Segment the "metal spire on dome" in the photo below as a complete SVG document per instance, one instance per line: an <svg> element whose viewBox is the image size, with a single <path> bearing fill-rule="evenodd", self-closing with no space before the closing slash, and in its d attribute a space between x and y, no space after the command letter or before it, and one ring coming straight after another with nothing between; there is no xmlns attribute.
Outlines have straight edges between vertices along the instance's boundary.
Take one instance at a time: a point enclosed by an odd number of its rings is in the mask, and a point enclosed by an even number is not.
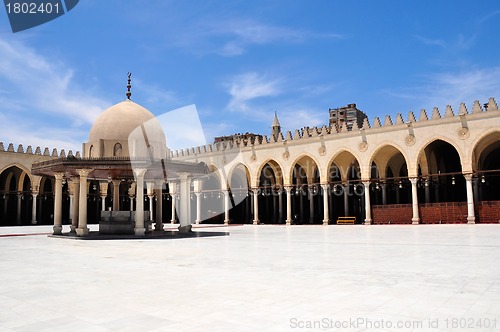
<svg viewBox="0 0 500 332"><path fill-rule="evenodd" d="M280 124L277 116L277 112L275 110L275 114L273 122L272 127L280 127Z"/></svg>
<svg viewBox="0 0 500 332"><path fill-rule="evenodd" d="M128 72L128 78L127 91L126 95L128 100L132 99L131 98L131 72Z"/></svg>

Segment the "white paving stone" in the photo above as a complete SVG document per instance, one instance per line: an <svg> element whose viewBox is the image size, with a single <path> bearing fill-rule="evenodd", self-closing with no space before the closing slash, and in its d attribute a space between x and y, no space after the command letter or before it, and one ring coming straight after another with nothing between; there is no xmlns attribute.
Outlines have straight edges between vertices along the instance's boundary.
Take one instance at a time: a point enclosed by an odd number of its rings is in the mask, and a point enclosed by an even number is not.
<svg viewBox="0 0 500 332"><path fill-rule="evenodd" d="M230 231L229 236L180 239L85 241L51 238L37 233L51 233L51 227L44 226L0 228L0 235L23 234L27 236L0 236L0 331L263 331L332 330L326 326L316 329L296 329L292 322L320 322L324 319L340 321L366 319L396 322L422 321L422 328L407 328L416 331L462 331L446 324L446 319L497 320L496 327L477 327L468 331L500 331L500 225L322 226L248 226L200 228L199 231ZM396 328L358 326L338 330L392 331ZM429 319L439 319L439 329L428 326Z"/></svg>

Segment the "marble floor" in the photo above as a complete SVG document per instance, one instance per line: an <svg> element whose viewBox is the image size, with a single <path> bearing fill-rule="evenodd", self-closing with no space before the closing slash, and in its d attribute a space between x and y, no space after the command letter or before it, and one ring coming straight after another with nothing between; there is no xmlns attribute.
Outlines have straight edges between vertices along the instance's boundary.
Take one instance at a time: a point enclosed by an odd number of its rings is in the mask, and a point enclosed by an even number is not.
<svg viewBox="0 0 500 332"><path fill-rule="evenodd" d="M500 331L500 225L458 225L333 226L236 226L198 229L198 231L229 231L229 236L150 240L82 241L47 237L50 226L0 227L0 331L323 331Z"/></svg>

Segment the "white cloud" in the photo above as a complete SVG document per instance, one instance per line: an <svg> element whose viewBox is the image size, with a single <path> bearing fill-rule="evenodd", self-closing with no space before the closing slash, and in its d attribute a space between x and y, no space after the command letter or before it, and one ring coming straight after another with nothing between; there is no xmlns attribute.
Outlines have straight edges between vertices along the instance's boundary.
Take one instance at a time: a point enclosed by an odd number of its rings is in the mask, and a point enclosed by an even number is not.
<svg viewBox="0 0 500 332"><path fill-rule="evenodd" d="M390 96L411 101L415 107L420 108L432 109L434 107L438 107L443 110L446 105L452 105L456 110L461 102L466 102L470 109L474 100L478 100L482 103L486 103L489 97L495 97L500 98L498 94L500 90L500 81L497 80L500 75L500 67L477 69L455 72L448 72L424 76L421 85L383 92Z"/></svg>
<svg viewBox="0 0 500 332"><path fill-rule="evenodd" d="M81 142L76 143L71 139L84 139L86 135L75 137L75 133L83 126L88 127L103 110L111 105L107 102L98 98L77 83L74 77L74 71L62 62L40 54L19 41L8 40L6 36L0 36L0 113L3 117L1 135L0 139L19 142L25 145L27 140L31 140L31 144L57 144L61 147L68 147L80 149ZM41 117L55 120L52 127L43 127L35 121Z"/></svg>
<svg viewBox="0 0 500 332"><path fill-rule="evenodd" d="M231 96L227 109L231 111L236 111L247 112L251 110L250 107L249 102L255 99L259 98L275 96L281 93L280 84L282 83L277 79L270 79L264 75L260 75L254 72L250 72L244 74L238 75L230 82L228 91Z"/></svg>

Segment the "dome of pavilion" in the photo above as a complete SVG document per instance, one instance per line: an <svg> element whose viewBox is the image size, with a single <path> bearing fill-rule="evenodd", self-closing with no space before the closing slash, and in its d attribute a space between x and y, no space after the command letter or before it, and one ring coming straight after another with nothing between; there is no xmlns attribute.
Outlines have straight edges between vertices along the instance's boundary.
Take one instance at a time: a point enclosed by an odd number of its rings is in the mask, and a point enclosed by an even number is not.
<svg viewBox="0 0 500 332"><path fill-rule="evenodd" d="M107 140L127 140L132 131L134 130L155 117L150 111L138 104L130 100L126 100L110 107L99 115L91 128L88 141L95 141L100 139Z"/></svg>
<svg viewBox="0 0 500 332"><path fill-rule="evenodd" d="M84 157L127 157L133 155L138 156L133 152L129 152L129 146L132 150L132 145L137 146L149 146L154 152L155 157L164 158L163 152L166 150L166 142L163 130L155 115L145 108L128 99L110 107L100 114L95 121L90 131L88 141L84 146ZM131 142L142 141L137 144Z"/></svg>

